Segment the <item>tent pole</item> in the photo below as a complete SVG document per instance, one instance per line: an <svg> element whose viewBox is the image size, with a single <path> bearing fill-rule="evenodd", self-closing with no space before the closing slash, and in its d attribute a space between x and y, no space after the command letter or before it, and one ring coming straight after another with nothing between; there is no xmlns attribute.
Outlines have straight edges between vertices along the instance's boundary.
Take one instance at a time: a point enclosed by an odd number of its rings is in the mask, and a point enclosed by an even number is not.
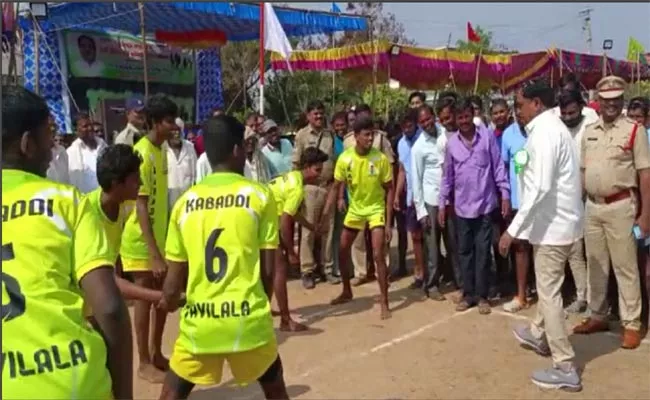
<svg viewBox="0 0 650 400"><path fill-rule="evenodd" d="M482 60L483 48L481 44L477 60L477 64L475 74L475 80L473 93L476 94L478 90L479 83L480 77L480 66L482 62Z"/></svg>
<svg viewBox="0 0 650 400"><path fill-rule="evenodd" d="M149 95L148 70L147 44L146 39L145 18L144 7L144 3L140 1L139 5L140 23L141 36L142 38L143 53L142 57L143 65L144 92L145 100Z"/></svg>
<svg viewBox="0 0 650 400"><path fill-rule="evenodd" d="M40 35L39 24L36 18L30 13L32 20L33 24L34 46L34 51L35 61L34 59L35 67L35 80L34 91L36 94L40 94Z"/></svg>
<svg viewBox="0 0 650 400"><path fill-rule="evenodd" d="M259 58L260 68L259 72L260 76L259 81L260 86L259 99L259 114L264 116L264 89L265 81L264 77L265 69L265 45L264 40L265 32L265 23L264 2L259 2L259 11L260 15L259 20Z"/></svg>
<svg viewBox="0 0 650 400"><path fill-rule="evenodd" d="M374 26L374 21L371 16L370 23L370 32L369 32L372 45L373 53L373 62L372 81L371 104L373 110L376 106L375 102L376 96L377 82L378 56L377 51L377 47L375 43Z"/></svg>

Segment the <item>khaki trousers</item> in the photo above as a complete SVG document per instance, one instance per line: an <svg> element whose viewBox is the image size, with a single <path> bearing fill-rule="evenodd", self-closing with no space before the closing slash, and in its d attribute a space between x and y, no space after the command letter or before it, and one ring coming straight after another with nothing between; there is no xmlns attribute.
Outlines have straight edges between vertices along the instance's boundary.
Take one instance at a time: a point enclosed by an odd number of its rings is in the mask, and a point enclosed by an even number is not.
<svg viewBox="0 0 650 400"><path fill-rule="evenodd" d="M533 250L538 301L536 315L531 324L531 333L538 339L546 338L550 348L554 365L559 366L568 366L573 365L575 354L572 346L569 341L565 321L562 295L561 291L565 276L565 266L573 245L560 246L534 245Z"/></svg>
<svg viewBox="0 0 650 400"><path fill-rule="evenodd" d="M633 197L609 204L597 204L588 200L586 204L585 231L585 241L588 269L588 281L590 288L589 305L592 317L603 320L607 316L609 305L607 301L607 291L611 260L618 287L619 313L623 327L628 329L639 330L642 305L641 300L640 278L637 262L637 250L635 241L632 231L636 216L636 205Z"/></svg>
<svg viewBox="0 0 650 400"><path fill-rule="evenodd" d="M584 240L582 239L576 241L572 247L569 256L569 264L576 288L576 296L578 301L587 301L588 297L587 272L587 266L584 251Z"/></svg>
<svg viewBox="0 0 650 400"><path fill-rule="evenodd" d="M304 216L306 220L312 223L320 219L328 194L328 189L312 185L305 185L304 212ZM301 274L313 273L317 264L314 258L314 250L315 236L313 232L303 227L301 231L300 252ZM326 272L331 273L333 264L332 245L332 236L334 232L333 226L335 213L331 213L332 217L327 220L327 225L324 227L326 231L320 241L321 245L320 254L320 264L323 265Z"/></svg>

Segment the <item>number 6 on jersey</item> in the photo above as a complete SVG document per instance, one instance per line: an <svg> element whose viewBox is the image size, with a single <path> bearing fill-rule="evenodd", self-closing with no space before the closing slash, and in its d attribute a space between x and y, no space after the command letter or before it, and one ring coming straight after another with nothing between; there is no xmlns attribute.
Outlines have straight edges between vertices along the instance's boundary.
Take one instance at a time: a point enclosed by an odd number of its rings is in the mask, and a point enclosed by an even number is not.
<svg viewBox="0 0 650 400"><path fill-rule="evenodd" d="M218 228L213 230L207 240L205 251L205 270L207 278L211 283L216 283L223 279L226 274L227 270L228 256L225 250L221 247L215 247L218 239L224 230L223 228ZM216 258L218 265L218 269L215 273L214 264Z"/></svg>

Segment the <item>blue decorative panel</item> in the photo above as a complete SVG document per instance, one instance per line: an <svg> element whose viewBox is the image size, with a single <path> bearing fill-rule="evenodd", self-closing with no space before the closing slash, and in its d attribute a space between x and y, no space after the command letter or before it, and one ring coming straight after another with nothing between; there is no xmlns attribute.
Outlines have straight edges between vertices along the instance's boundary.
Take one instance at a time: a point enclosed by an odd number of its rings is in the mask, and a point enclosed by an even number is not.
<svg viewBox="0 0 650 400"><path fill-rule="evenodd" d="M24 84L27 89L35 91L36 81L36 64L35 33L40 34L39 41L39 95L45 99L55 120L60 132L66 132L65 123L66 114L68 111L65 107L62 95L64 76L62 78L58 35L55 31L51 31L50 26L47 21L40 21L41 30L36 32L30 20L22 18L18 20L23 30L24 68Z"/></svg>
<svg viewBox="0 0 650 400"><path fill-rule="evenodd" d="M220 56L220 52L218 48L205 50L197 52L196 73L197 77L196 88L196 103L197 107L196 118L196 124L210 117L214 108L219 107L224 107L223 91L222 86L222 72Z"/></svg>

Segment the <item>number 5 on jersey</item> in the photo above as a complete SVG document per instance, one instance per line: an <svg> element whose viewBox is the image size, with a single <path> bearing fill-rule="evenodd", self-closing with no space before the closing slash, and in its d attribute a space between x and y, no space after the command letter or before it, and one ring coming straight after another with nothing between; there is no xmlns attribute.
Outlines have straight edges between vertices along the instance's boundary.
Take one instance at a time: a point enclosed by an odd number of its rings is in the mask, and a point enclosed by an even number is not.
<svg viewBox="0 0 650 400"><path fill-rule="evenodd" d="M26 305L25 296L22 294L19 282L14 278L3 271L1 274L3 288L4 286L1 311L2 321L5 323L24 314L26 309ZM12 243L2 245L2 263L7 262L15 259L15 256ZM9 302L5 304L5 290L8 295Z"/></svg>

